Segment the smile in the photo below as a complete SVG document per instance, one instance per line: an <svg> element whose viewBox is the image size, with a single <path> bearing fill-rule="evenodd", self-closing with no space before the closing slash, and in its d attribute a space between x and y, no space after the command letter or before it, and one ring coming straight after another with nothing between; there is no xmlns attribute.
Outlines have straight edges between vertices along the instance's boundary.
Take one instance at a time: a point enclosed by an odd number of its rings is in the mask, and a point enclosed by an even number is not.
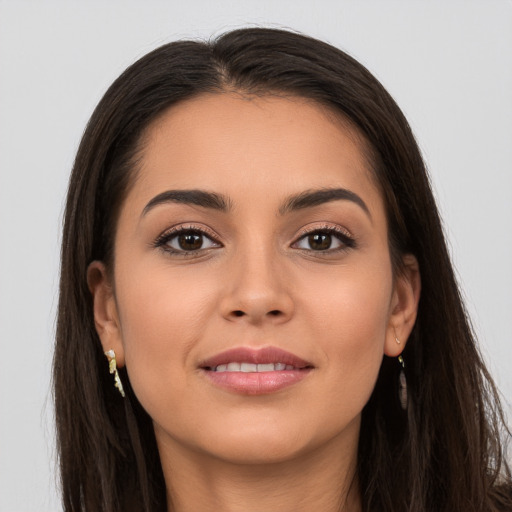
<svg viewBox="0 0 512 512"><path fill-rule="evenodd" d="M257 349L246 347L240 347L226 351L204 361L200 367L209 382L215 386L236 394L255 395L270 394L295 384L304 379L314 368L312 364L288 352L276 347L268 347Z"/></svg>
<svg viewBox="0 0 512 512"><path fill-rule="evenodd" d="M223 364L219 365L214 368L210 368L211 371L220 372L241 372L245 373L256 372L269 372L289 370L298 370L301 368L297 368L292 365L288 365L284 363L279 363L257 364L245 362L239 363L235 362L231 362L227 364Z"/></svg>

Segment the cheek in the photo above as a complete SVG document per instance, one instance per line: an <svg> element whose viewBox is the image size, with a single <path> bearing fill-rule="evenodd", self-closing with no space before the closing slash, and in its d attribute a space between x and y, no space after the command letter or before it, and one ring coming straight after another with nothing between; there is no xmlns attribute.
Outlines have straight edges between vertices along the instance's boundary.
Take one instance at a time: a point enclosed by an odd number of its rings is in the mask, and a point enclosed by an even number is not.
<svg viewBox="0 0 512 512"><path fill-rule="evenodd" d="M163 397L176 398L185 388L190 374L186 371L190 362L187 356L201 338L205 328L204 319L212 315L211 309L215 302L212 297L215 289L214 283L205 282L204 279L191 281L186 272L179 274L170 272L165 269L140 269L131 270L129 279L119 279L116 291L121 300L118 304L122 329L122 341L125 353L125 362L132 386L139 400L149 412L156 405L155 400Z"/></svg>
<svg viewBox="0 0 512 512"><path fill-rule="evenodd" d="M308 317L306 322L307 328L311 328L310 337L315 335L329 382L325 387L326 391L332 394L332 400L339 400L339 392L344 393L344 401L353 399L353 408L362 408L370 396L374 386L383 357L385 339L389 320L392 289L392 276L390 267L381 264L367 267L365 271L352 271L340 272L336 278L331 277L323 279L317 276L314 283L306 283L302 295L309 298L302 306Z"/></svg>

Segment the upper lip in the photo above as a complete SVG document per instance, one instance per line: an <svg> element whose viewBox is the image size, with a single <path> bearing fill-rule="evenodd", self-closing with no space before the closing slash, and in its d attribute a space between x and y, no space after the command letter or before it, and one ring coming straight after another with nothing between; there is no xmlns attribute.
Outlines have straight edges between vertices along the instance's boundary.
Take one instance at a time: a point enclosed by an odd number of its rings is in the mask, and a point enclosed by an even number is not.
<svg viewBox="0 0 512 512"><path fill-rule="evenodd" d="M239 347L227 350L207 359L200 363L200 368L216 368L218 365L227 364L231 362L260 364L283 363L287 365L291 365L297 368L302 368L313 367L312 364L293 354L277 347L270 346L262 348L256 349L248 347Z"/></svg>

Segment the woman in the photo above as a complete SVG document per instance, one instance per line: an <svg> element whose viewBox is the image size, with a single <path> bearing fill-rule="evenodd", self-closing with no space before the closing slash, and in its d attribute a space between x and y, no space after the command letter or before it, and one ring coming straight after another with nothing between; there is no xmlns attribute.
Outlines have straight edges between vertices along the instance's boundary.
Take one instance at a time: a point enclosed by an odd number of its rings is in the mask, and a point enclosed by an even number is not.
<svg viewBox="0 0 512 512"><path fill-rule="evenodd" d="M341 51L314 39L281 30L246 29L227 33L211 43L185 41L168 44L148 54L125 71L108 90L92 116L79 149L70 183L63 236L62 267L54 378L64 506L66 510L167 510L478 511L511 510L510 471L503 457L499 430L506 429L496 390L478 352L457 287L423 161L405 117L389 95L366 69Z"/></svg>

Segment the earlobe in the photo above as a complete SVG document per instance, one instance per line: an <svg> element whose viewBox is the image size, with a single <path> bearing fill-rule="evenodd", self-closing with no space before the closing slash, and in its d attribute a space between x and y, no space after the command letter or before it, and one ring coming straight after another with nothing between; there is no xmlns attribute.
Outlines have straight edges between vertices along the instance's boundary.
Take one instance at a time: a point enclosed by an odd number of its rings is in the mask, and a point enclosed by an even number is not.
<svg viewBox="0 0 512 512"><path fill-rule="evenodd" d="M385 342L384 353L391 357L397 357L403 350L416 320L421 289L421 279L419 267L416 257L410 254L403 256L403 267L399 275L396 276L390 316Z"/></svg>
<svg viewBox="0 0 512 512"><path fill-rule="evenodd" d="M95 327L101 342L104 352L111 350L115 351L118 368L124 366L124 353L121 334L121 331L115 298L105 264L100 261L93 261L89 266L87 272L87 283L93 299L93 308Z"/></svg>

